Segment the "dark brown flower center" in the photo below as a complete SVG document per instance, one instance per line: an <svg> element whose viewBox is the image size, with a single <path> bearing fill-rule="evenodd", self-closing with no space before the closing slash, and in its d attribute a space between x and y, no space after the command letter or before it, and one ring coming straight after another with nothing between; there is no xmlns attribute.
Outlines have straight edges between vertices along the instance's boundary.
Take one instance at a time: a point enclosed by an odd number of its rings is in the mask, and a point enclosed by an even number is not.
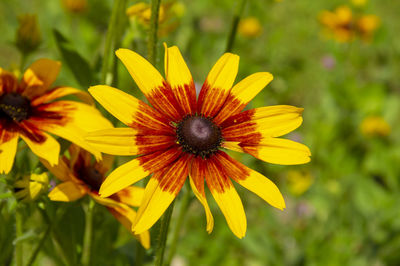
<svg viewBox="0 0 400 266"><path fill-rule="evenodd" d="M19 94L13 93L8 93L1 96L0 97L0 117L4 117L10 119L14 121L20 122L25 119L29 118L30 108L30 103L29 99Z"/></svg>
<svg viewBox="0 0 400 266"><path fill-rule="evenodd" d="M180 122L178 124L176 133L178 142L182 147L184 151L191 153L197 156L205 157L209 157L218 150L222 141L221 130L217 125L213 123L211 119L201 116L187 116Z"/></svg>
<svg viewBox="0 0 400 266"><path fill-rule="evenodd" d="M90 167L86 168L81 169L80 178L81 180L93 190L98 192L103 181L103 175L94 168Z"/></svg>

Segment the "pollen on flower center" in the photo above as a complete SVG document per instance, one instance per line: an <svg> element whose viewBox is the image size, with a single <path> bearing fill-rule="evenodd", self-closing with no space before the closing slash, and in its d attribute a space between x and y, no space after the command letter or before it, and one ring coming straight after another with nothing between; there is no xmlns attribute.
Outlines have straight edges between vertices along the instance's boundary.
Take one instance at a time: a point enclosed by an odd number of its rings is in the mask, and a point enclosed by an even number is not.
<svg viewBox="0 0 400 266"><path fill-rule="evenodd" d="M208 157L217 151L221 143L222 139L221 132L219 127L213 123L211 119L201 116L187 116L177 125L177 138L178 142L182 147L184 151L203 157Z"/></svg>
<svg viewBox="0 0 400 266"><path fill-rule="evenodd" d="M13 120L19 122L28 118L29 117L30 105L30 100L25 97L15 93L8 93L1 96L0 97L0 117L5 115L5 117Z"/></svg>

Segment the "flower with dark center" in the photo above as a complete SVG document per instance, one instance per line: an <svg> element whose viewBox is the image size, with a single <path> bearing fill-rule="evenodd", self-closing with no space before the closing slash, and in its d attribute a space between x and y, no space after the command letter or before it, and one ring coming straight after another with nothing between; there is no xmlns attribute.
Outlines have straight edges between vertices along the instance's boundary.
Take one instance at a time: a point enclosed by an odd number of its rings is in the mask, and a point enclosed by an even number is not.
<svg viewBox="0 0 400 266"><path fill-rule="evenodd" d="M186 180L189 179L192 190L204 207L207 219L207 231L211 233L213 226L213 219L205 194L205 182L224 215L232 232L241 239L246 233L246 218L241 201L231 181L231 179L253 192L278 209L285 209L285 204L279 189L266 177L231 158L223 149L245 152L267 162L279 164L302 164L310 161L310 150L304 145L287 139L277 138L292 131L302 124L301 114L303 109L285 105L264 107L243 111L245 107L272 79L272 74L265 72L253 74L233 86L238 70L239 56L226 52L211 69L197 99L195 88L190 71L186 65L178 48L165 46L165 80L149 62L135 52L125 49L119 49L116 53L151 104L153 108L138 99L119 90L105 85L92 86L89 91L106 109L129 127L102 130L87 134L87 141L103 152L115 155L141 155L115 169L105 180L99 190L100 196L106 197L152 174L145 190L145 195L132 229L136 233L140 233L148 229L155 223L176 197Z"/></svg>
<svg viewBox="0 0 400 266"><path fill-rule="evenodd" d="M69 202L77 200L87 195L100 204L106 207L119 222L130 231L136 212L130 207L138 207L142 200L144 192L144 188L130 186L106 198L99 197L98 190L105 174L110 170L113 160L113 156L104 156L102 161L94 161L91 154L77 146L73 144L67 149L71 159L64 155L57 166L52 166L45 161L41 160L45 167L58 178L62 182L53 188L48 195L51 200L56 201ZM150 235L148 231L145 231L140 234L133 234L147 250L150 246Z"/></svg>
<svg viewBox="0 0 400 266"><path fill-rule="evenodd" d="M113 127L94 107L90 106L93 102L90 96L85 92L69 87L51 87L60 70L60 63L49 59L40 59L32 64L24 73L21 82L14 75L0 68L0 174L7 173L11 170L17 150L18 139L21 137L30 149L38 156L46 160L52 165L57 164L60 150L60 146L56 139L48 133L54 134L77 144L91 152L100 158L100 152L86 143L83 136L89 131ZM62 96L74 94L90 104L67 100L59 100Z"/></svg>

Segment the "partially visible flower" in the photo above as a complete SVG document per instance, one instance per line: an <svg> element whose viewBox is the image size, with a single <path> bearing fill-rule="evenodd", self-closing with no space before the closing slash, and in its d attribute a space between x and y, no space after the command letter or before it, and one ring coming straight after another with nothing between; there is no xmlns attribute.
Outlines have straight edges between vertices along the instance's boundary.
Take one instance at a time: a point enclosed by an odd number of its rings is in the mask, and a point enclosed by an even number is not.
<svg viewBox="0 0 400 266"><path fill-rule="evenodd" d="M375 15L362 15L357 21L357 27L359 31L361 38L367 41L369 41L372 37L377 28L379 27L380 23L380 18Z"/></svg>
<svg viewBox="0 0 400 266"><path fill-rule="evenodd" d="M15 197L22 202L27 202L34 201L43 193L48 189L49 182L47 172L40 174L36 174L26 175L21 178L16 180L13 185L14 189Z"/></svg>
<svg viewBox="0 0 400 266"><path fill-rule="evenodd" d="M93 105L93 100L86 92L70 87L51 87L51 84L55 81L61 66L60 62L47 59L41 59L34 62L25 72L20 82L12 73L0 69L0 173L8 173L12 167L16 153L19 136L36 155L46 160L52 165L57 164L60 150L60 146L56 139L46 132L54 134L77 144L93 153L98 158L102 157L100 152L92 147L83 139L87 131L112 127L111 123L107 120L91 105L69 100L55 100L64 96L74 94Z"/></svg>
<svg viewBox="0 0 400 266"><path fill-rule="evenodd" d="M36 50L39 46L41 42L41 35L39 27L38 20L36 14L26 14L18 16L19 26L16 35L16 45L19 50L24 54L28 54Z"/></svg>
<svg viewBox="0 0 400 266"><path fill-rule="evenodd" d="M304 171L293 170L289 170L287 174L287 179L289 191L295 196L299 196L306 192L314 182L314 178L309 171L303 170Z"/></svg>
<svg viewBox="0 0 400 266"><path fill-rule="evenodd" d="M86 195L88 195L98 203L106 207L115 218L126 228L131 232L132 224L136 217L136 212L130 206L138 207L142 200L144 192L143 188L131 186L124 189L106 198L99 197L98 192L100 186L104 179L105 175L111 168L113 160L113 156L104 156L103 160L99 162L92 160L92 156L87 152L72 143L69 149L70 158L63 156L57 166L50 166L46 161L42 161L46 168L58 178L62 182L51 190L48 196L51 200L56 201L69 202L77 200ZM150 235L148 230L136 236L147 250L150 246Z"/></svg>
<svg viewBox="0 0 400 266"><path fill-rule="evenodd" d="M158 32L160 36L164 36L173 31L178 27L179 23L179 19L184 13L185 9L182 3L174 1L168 1L160 5L159 16L159 25ZM133 21L137 21L141 25L146 28L148 28L150 23L151 15L151 7L149 3L143 2L139 2L129 7L126 11L127 16Z"/></svg>
<svg viewBox="0 0 400 266"><path fill-rule="evenodd" d="M253 17L248 17L240 20L238 27L238 33L243 36L250 38L252 38L260 36L262 32L262 28L261 24L258 19L259 18Z"/></svg>
<svg viewBox="0 0 400 266"><path fill-rule="evenodd" d="M81 13L85 11L86 11L88 5L87 4L87 0L62 0L62 3L65 9L70 12L73 13Z"/></svg>
<svg viewBox="0 0 400 266"><path fill-rule="evenodd" d="M382 137L387 136L391 133L391 128L389 124L385 121L383 117L379 116L369 116L364 119L360 125L360 129L362 134L367 137L381 136Z"/></svg>
<svg viewBox="0 0 400 266"><path fill-rule="evenodd" d="M319 15L319 20L324 27L324 34L328 37L336 39L339 42L348 42L352 41L356 37L358 37L365 41L369 41L378 27L380 22L378 17L374 15L353 15L352 10L347 6L340 6L333 11L329 11L323 10Z"/></svg>
<svg viewBox="0 0 400 266"><path fill-rule="evenodd" d="M325 69L330 70L334 68L336 64L336 61L334 57L330 55L326 55L322 57L321 62L322 65Z"/></svg>
<svg viewBox="0 0 400 266"><path fill-rule="evenodd" d="M368 1L369 0L351 0L352 4L357 7L362 7L366 5Z"/></svg>
<svg viewBox="0 0 400 266"><path fill-rule="evenodd" d="M336 11L331 11L323 10L319 15L319 19L321 24L325 26L325 33L326 35L335 39L340 42L347 42L351 41L354 35L353 15L351 9L347 6L340 6L334 10Z"/></svg>
<svg viewBox="0 0 400 266"><path fill-rule="evenodd" d="M89 133L86 139L101 151L115 155L141 155L118 167L105 179L99 191L101 196L107 197L152 174L146 187L143 201L132 229L136 233L140 233L150 228L160 217L177 196L185 182L189 181L195 195L204 207L207 221L207 231L211 233L214 223L213 217L206 198L205 189L206 184L225 217L229 227L239 239L245 236L247 225L245 212L240 198L233 184L232 180L253 192L273 206L281 210L285 208L284 199L276 185L266 177L230 157L223 149L246 153L266 162L285 165L309 163L311 154L307 146L287 139L279 138L301 126L303 108L286 105L269 106L243 111L247 105L274 77L268 72L255 73L233 85L238 72L239 56L226 52L215 64L210 71L197 98L192 76L177 46L169 47L165 44L165 80L156 68L140 55L128 49L118 49L116 53L153 107L120 90L104 85L92 86L89 91L100 104L127 126Z"/></svg>

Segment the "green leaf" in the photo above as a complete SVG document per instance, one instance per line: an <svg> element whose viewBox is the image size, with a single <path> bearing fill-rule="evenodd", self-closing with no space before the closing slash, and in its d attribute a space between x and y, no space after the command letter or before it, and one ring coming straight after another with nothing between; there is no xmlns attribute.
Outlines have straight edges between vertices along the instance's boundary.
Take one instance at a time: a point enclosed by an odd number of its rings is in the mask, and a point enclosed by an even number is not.
<svg viewBox="0 0 400 266"><path fill-rule="evenodd" d="M86 88L94 83L93 78L92 70L89 64L76 50L73 46L58 30L54 29L53 32L55 38L56 44L61 54L63 60L71 71L77 81L82 87Z"/></svg>

